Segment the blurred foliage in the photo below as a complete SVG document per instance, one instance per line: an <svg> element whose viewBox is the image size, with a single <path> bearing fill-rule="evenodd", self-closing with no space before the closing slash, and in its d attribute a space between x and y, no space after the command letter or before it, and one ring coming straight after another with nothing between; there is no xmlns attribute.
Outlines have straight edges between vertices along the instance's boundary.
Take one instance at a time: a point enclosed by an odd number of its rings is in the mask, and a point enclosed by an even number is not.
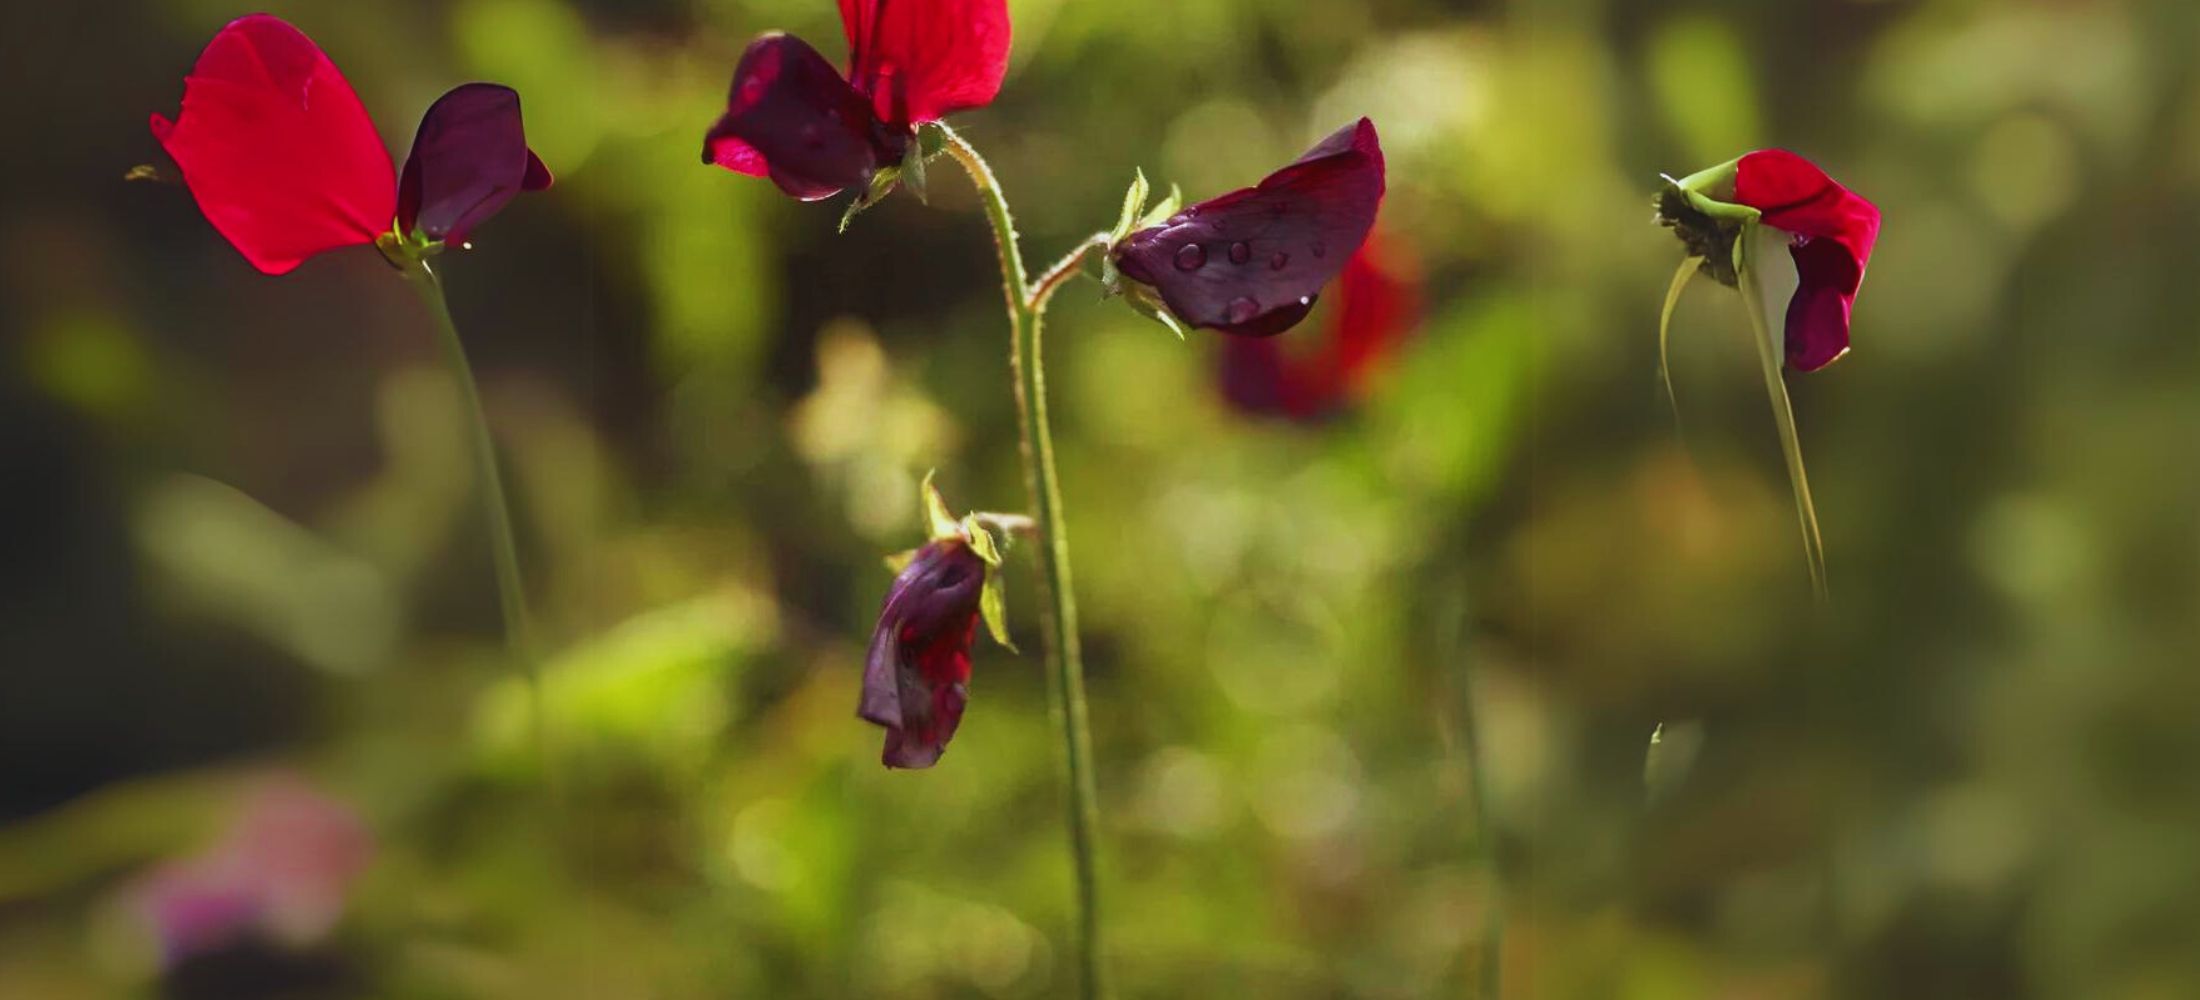
<svg viewBox="0 0 2200 1000"><path fill-rule="evenodd" d="M1430 319L1357 412L1314 428L1245 420L1219 402L1210 335L1181 342L1077 283L1056 301L1050 363L1093 689L1114 966L1124 996L1481 996L1501 958L1503 997L2188 997L2200 992L2200 672L2200 344L2191 234L2200 223L2200 8L2184 0L1695 0L1657 5L1601 0L1013 0L1017 59L1000 101L955 123L993 160L1038 258L1106 225L1134 168L1197 199L1250 182L1360 113L1380 123L1391 168L1384 228L1423 258ZM8 550L0 575L0 996L269 995L439 997L1054 996L1068 980L1069 872L1028 567L1012 552L1009 604L1024 656L981 645L968 720L937 770L890 774L854 710L862 649L889 578L878 559L921 539L915 484L932 467L959 504L1013 511L1022 496L992 250L967 185L942 171L925 206L898 196L834 236L839 214L695 163L740 47L774 26L840 53L836 8L823 0L271 2L335 56L399 152L432 97L473 77L516 85L557 190L514 203L447 272L513 478L536 617L551 655L539 747L504 657L453 392L411 295L363 248L267 281L241 265L175 185L121 180L159 155L143 116L173 108L191 57L236 7L208 0L7 7L5 215L0 215L0 429ZM1849 360L1792 384L1828 541L1834 605L1812 611L1769 420L1734 297L1702 284L1674 319L1678 428L1657 392L1655 313L1680 249L1649 221L1655 179L1773 144L1802 150L1886 212ZM295 767L365 816L379 849L334 937L313 949L162 983L116 900L139 872L208 843L253 773Z"/></svg>

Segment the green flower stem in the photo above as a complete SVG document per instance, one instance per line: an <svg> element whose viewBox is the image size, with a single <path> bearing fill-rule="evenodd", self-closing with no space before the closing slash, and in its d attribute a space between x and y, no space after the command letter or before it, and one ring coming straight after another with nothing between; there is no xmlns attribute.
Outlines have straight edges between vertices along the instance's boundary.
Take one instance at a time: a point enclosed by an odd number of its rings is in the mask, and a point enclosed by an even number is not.
<svg viewBox="0 0 2200 1000"><path fill-rule="evenodd" d="M1777 425L1800 525L1814 595L1822 603L1829 599L1823 543L1807 478L1792 406L1782 375L1784 346L1776 338L1766 317L1763 291L1752 262L1751 243L1757 233L1755 223L1744 224L1735 242L1736 274L1758 351L1763 377Z"/></svg>
<svg viewBox="0 0 2200 1000"><path fill-rule="evenodd" d="M1029 282L1007 201L987 163L963 138L942 124L946 151L966 170L978 191L995 238L1012 335L1012 362L1026 484L1037 529L1046 651L1052 667L1051 693L1061 732L1070 796L1068 819L1077 888L1077 937L1080 996L1093 1000L1107 996L1103 966L1096 837L1098 809L1070 560L1048 411L1042 355L1042 317L1051 292L1070 277L1095 243L1090 240L1034 283Z"/></svg>
<svg viewBox="0 0 2200 1000"><path fill-rule="evenodd" d="M507 646L527 682L532 724L538 751L543 750L543 720L542 687L536 663L513 526L487 418L477 384L437 275L425 259L414 258L403 264L403 272L437 323L438 340L453 378L459 386L470 424L470 439L483 510L489 534Z"/></svg>

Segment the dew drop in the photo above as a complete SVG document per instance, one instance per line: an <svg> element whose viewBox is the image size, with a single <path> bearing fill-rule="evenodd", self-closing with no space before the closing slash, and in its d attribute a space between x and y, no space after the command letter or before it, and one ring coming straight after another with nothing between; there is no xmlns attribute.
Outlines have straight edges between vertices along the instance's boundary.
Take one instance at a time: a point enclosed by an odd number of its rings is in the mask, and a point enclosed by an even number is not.
<svg viewBox="0 0 2200 1000"><path fill-rule="evenodd" d="M1234 325L1249 322L1260 313L1259 303L1252 298L1241 296L1230 301L1226 308L1226 321Z"/></svg>
<svg viewBox="0 0 2200 1000"><path fill-rule="evenodd" d="M1282 251L1278 251L1269 259L1269 265L1272 270L1282 270L1289 262L1289 254Z"/></svg>
<svg viewBox="0 0 2200 1000"><path fill-rule="evenodd" d="M1301 296L1298 300L1298 304L1301 306L1310 306L1312 302L1312 296Z"/></svg>
<svg viewBox="0 0 2200 1000"><path fill-rule="evenodd" d="M1203 267L1206 262L1207 256L1202 244L1191 243L1180 249L1175 257L1175 266L1181 271L1193 271Z"/></svg>
<svg viewBox="0 0 2200 1000"><path fill-rule="evenodd" d="M1251 248L1246 242L1240 241L1232 244L1229 250L1229 259L1234 264L1245 264L1251 257Z"/></svg>

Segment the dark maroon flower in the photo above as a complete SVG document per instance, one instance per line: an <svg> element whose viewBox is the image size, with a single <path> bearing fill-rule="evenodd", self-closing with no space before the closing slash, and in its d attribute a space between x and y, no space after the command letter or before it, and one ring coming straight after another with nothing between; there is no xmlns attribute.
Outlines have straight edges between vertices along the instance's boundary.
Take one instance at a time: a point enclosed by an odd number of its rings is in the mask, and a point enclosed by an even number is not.
<svg viewBox="0 0 2200 1000"><path fill-rule="evenodd" d="M1270 336L1285 331L1308 315L1316 298L1366 240L1385 190L1384 161L1375 127L1364 118L1325 139L1293 163L1267 177L1256 187L1241 189L1186 208L1159 225L1129 234L1112 250L1114 263L1124 277L1155 289L1170 312L1189 325L1245 336Z"/></svg>
<svg viewBox="0 0 2200 1000"><path fill-rule="evenodd" d="M549 170L528 147L522 123L519 94L511 88L491 83L467 83L450 91L432 105L424 117L400 178L397 217L400 232L417 232L430 241L464 242L475 225L495 214L520 192L547 189L553 181Z"/></svg>
<svg viewBox="0 0 2200 1000"><path fill-rule="evenodd" d="M1798 286L1787 309L1783 342L1786 365L1804 372L1815 371L1838 359L1849 350L1851 310L1880 228L1881 214L1873 204L1839 184L1805 158L1785 150L1760 150L1675 182L1660 202L1661 221L1674 228L1693 254L1706 258L1706 271L1725 284L1736 283L1729 257L1737 227L1734 205L1754 211L1757 221L1790 234L1790 253L1797 270Z"/></svg>
<svg viewBox="0 0 2200 1000"><path fill-rule="evenodd" d="M1337 282L1337 293L1323 339L1310 351L1290 352L1278 338L1227 337L1224 345L1219 380L1225 400L1241 412L1304 421L1320 420L1348 406L1364 389L1369 375L1406 339L1418 321L1420 288L1416 269L1399 242L1374 236L1347 264Z"/></svg>
<svg viewBox="0 0 2200 1000"><path fill-rule="evenodd" d="M845 77L803 40L774 31L750 43L735 71L725 112L706 135L702 159L734 171L772 179L786 194L802 200L817 200L851 188L863 189L878 170L899 165L909 152L914 126L993 101L1005 76L1011 33L1005 0L839 0L851 66Z"/></svg>
<svg viewBox="0 0 2200 1000"><path fill-rule="evenodd" d="M394 215L399 233L424 244L458 238L500 208L514 192L548 187L550 174L525 146L516 93L488 84L462 85L437 102L423 122L400 189L386 148L356 94L330 59L307 36L279 18L257 13L229 23L209 42L186 79L182 109L174 120L155 114L149 124L209 221L262 273L283 274L319 252L375 242L391 230Z"/></svg>
<svg viewBox="0 0 2200 1000"><path fill-rule="evenodd" d="M884 602L868 651L859 716L888 730L882 760L893 768L926 768L936 763L958 726L965 706L971 670L970 652L980 615L982 594L987 581L988 564L971 546L954 537L926 543L896 578Z"/></svg>

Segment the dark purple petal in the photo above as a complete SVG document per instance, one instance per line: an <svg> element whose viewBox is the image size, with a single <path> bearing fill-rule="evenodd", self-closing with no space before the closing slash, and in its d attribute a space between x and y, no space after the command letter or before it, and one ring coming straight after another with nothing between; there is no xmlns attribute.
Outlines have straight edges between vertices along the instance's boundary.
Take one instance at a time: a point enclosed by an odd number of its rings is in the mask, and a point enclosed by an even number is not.
<svg viewBox="0 0 2200 1000"><path fill-rule="evenodd" d="M549 171L526 145L518 93L507 86L471 82L451 90L433 104L423 118L399 182L398 221L402 232L418 232L433 240L461 242L482 222L498 212L521 191L546 189L552 181Z"/></svg>
<svg viewBox="0 0 2200 1000"><path fill-rule="evenodd" d="M927 544L895 580L882 607L867 657L858 716L889 730L882 759L888 767L923 768L936 762L958 726L966 702L971 650L987 566L969 547L955 540Z"/></svg>
<svg viewBox="0 0 2200 1000"><path fill-rule="evenodd" d="M1292 164L1267 177L1257 187L1238 190L1190 207L1160 225L1131 234L1114 249L1117 266L1126 277L1157 289L1171 312L1188 324L1246 336L1268 336L1283 332L1303 319L1322 290L1361 246L1373 225L1385 189L1384 163L1375 127L1365 118L1327 137Z"/></svg>
<svg viewBox="0 0 2200 1000"><path fill-rule="evenodd" d="M1785 352L1787 364L1801 373L1815 371L1835 361L1850 349L1851 308L1862 276L1848 249L1835 240L1800 237L1790 248L1798 275L1798 286L1789 303L1785 326Z"/></svg>
<svg viewBox="0 0 2200 1000"><path fill-rule="evenodd" d="M730 87L727 110L706 135L702 161L754 176L767 176L788 195L803 200L818 200L848 189L862 189L877 169L900 162L907 140L906 134L892 132L875 121L868 98L851 86L830 63L800 38L774 32L759 37L745 50Z"/></svg>

